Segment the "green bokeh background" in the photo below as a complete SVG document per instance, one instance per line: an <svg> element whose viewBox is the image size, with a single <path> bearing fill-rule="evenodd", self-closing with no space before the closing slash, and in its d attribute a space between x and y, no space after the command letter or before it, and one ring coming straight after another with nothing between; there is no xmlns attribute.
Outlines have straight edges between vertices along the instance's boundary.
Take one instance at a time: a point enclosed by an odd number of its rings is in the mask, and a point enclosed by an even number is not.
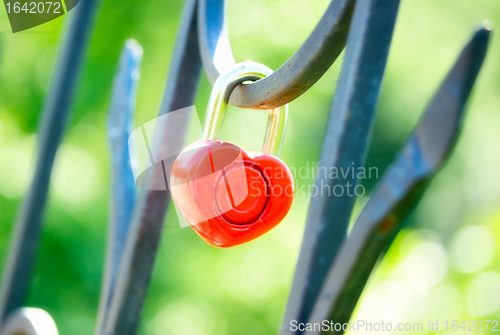
<svg viewBox="0 0 500 335"><path fill-rule="evenodd" d="M53 316L61 334L83 335L92 333L95 325L103 265L109 207L109 152L106 141L105 127L111 87L121 48L126 39L132 37L144 47L144 54L136 117L137 126L154 118L159 110L182 7L183 1L137 0L104 0L97 21L66 135L56 162L40 248L26 305L43 308ZM375 322L413 322L500 319L500 210L500 149L500 54L498 37L494 32L488 55L470 100L462 134L451 158L433 182L371 279L358 307L357 316ZM298 194L288 217L269 234L253 242L227 250L213 248L200 239L190 228L180 229L173 210L168 216L141 325L141 334L218 334L276 334L283 314L304 227L308 204L308 195ZM378 168L381 175L397 152L475 27L487 17L495 24L500 24L500 3L496 0L402 0L381 94L367 165ZM63 31L71 13L41 26L15 34L11 34L6 13L2 8L0 16L0 256L4 260L17 209L28 184L35 157L36 132ZM228 18L233 50L237 61L254 60L276 69L294 53L315 26L328 4L328 0L228 0ZM281 158L296 169L317 163L328 112L341 66L341 58L315 86L290 104L290 122ZM265 113L230 109L222 136L248 149L259 150L266 119ZM203 75L196 104L201 119L211 87ZM357 202L354 218L365 203L376 180L366 180L367 194ZM311 177L297 180L298 187L314 183Z"/></svg>

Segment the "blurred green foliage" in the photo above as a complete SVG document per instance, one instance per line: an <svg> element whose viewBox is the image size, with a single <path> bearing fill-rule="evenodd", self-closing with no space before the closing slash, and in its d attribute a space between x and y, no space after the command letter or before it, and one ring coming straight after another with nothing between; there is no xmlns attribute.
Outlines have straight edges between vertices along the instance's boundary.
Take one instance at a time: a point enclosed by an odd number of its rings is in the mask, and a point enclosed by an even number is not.
<svg viewBox="0 0 500 335"><path fill-rule="evenodd" d="M57 158L41 243L27 305L44 308L54 317L61 334L84 335L93 332L99 297L107 231L109 188L109 156L105 133L106 115L112 82L121 48L127 38L133 37L145 48L135 124L139 125L156 117L160 104L183 2L175 1L104 0L96 24L68 130ZM376 322L406 322L438 320L500 319L500 210L499 144L500 140L500 44L494 32L489 53L470 101L463 132L453 156L432 183L418 207L398 236L370 282L357 311L358 317ZM141 325L141 334L239 334L276 334L284 309L307 213L308 197L297 196L288 218L269 234L251 243L227 250L210 247L189 228L180 229L173 210L169 213ZM383 172L400 147L476 25L486 18L500 23L500 2L493 0L403 0L390 53L367 163ZM0 255L4 258L17 209L28 184L35 156L36 130L68 15L28 31L11 34L5 11L0 11ZM228 19L232 45L237 61L254 60L275 69L291 56L312 30L328 4L328 0L228 0ZM291 167L298 168L317 163L326 121L341 64L340 59L313 88L290 104L290 121L282 157ZM231 108L222 135L247 149L259 150L265 122L265 114ZM210 89L208 80L203 76L196 105L201 119ZM295 181L299 186L313 184L313 177ZM353 218L367 200L359 199ZM377 180L366 180L368 192Z"/></svg>

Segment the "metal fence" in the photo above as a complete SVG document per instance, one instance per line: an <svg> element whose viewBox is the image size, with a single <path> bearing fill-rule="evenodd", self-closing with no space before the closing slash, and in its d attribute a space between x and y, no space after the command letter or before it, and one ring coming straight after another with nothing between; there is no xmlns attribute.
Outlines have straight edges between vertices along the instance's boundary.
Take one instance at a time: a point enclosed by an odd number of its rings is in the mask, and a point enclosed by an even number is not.
<svg viewBox="0 0 500 335"><path fill-rule="evenodd" d="M486 54L490 30L484 25L475 31L424 112L420 121L376 187L349 234L347 228L356 198L319 194L311 198L304 236L280 334L291 334L290 319L304 324L329 319L341 324L348 321L376 262L398 232L405 218L417 203L426 185L449 155L459 132L465 104ZM319 168L363 166L400 0L332 0L317 26L298 51L274 73L255 83L236 86L229 103L241 107L261 109L275 108L292 101L313 86L336 60L347 44L338 84L330 110L319 163ZM96 334L136 334L151 276L171 192L150 190L136 193L127 145L135 110L135 97L143 49L130 39L124 47L114 84L108 126L108 135L112 152L112 205L106 264ZM68 30L49 94L46 100L39 132L38 158L31 186L19 211L3 276L0 304L0 328L3 334L52 334L58 330L49 322L41 328L36 323L49 316L40 311L22 308L38 244L50 177L55 155L62 138L74 95L79 72L99 4L98 0L81 0ZM203 68L212 84L219 75L235 64L230 47L224 13L224 0L186 0L159 116L192 105ZM176 146L185 135L191 115L185 112L182 119L164 126L161 136L165 146ZM319 174L315 184L334 187L348 182L355 185L359 182L353 175L333 180Z"/></svg>

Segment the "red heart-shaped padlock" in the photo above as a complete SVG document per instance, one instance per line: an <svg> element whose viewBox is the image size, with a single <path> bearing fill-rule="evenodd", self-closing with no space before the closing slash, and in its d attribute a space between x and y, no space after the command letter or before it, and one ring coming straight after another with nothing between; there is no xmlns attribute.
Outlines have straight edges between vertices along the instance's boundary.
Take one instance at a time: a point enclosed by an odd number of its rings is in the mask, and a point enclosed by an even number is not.
<svg viewBox="0 0 500 335"><path fill-rule="evenodd" d="M262 151L251 156L235 145L228 142L218 141L225 112L232 90L239 83L251 80L257 80L273 72L261 64L246 62L237 65L227 72L220 75L216 81L208 102L202 139L183 150L175 160L170 175L170 189L174 199L183 215L199 235L212 245L220 247L229 247L247 242L262 235L274 227L286 216L293 199L293 178L286 164L278 158L284 137L288 112L288 104L270 110Z"/></svg>
<svg viewBox="0 0 500 335"><path fill-rule="evenodd" d="M183 215L198 234L211 244L218 247L230 247L250 241L264 234L277 225L287 215L293 200L294 188L292 175L286 164L277 157L259 153L252 157L233 143L222 141L199 141L190 145L179 154L172 167L170 178L170 186L173 198Z"/></svg>

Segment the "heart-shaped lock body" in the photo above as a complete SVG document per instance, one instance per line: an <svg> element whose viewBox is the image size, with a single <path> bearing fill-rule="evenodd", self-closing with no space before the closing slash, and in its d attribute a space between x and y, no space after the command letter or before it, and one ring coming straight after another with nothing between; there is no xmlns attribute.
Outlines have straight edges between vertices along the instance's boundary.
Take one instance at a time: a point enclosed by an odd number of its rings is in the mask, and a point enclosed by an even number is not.
<svg viewBox="0 0 500 335"><path fill-rule="evenodd" d="M292 203L293 197L293 178L286 164L278 158L283 140L287 117L288 105L270 111L262 152L250 155L234 144L219 140L222 123L231 92L237 84L250 80L257 80L271 73L270 69L259 64L247 62L240 64L217 79L210 97L205 117L204 133L201 140L190 145L181 152L173 164L170 176L170 187L173 198L182 213L191 226L210 244L220 247L229 247L247 242L262 235L277 225L286 215Z"/></svg>
<svg viewBox="0 0 500 335"><path fill-rule="evenodd" d="M171 191L178 207L195 231L209 243L219 247L230 247L250 241L264 234L281 222L288 212L293 200L293 177L285 163L278 158L270 155L260 154L251 156L232 143L221 141L199 141L187 147L177 158L172 168L171 177Z"/></svg>

